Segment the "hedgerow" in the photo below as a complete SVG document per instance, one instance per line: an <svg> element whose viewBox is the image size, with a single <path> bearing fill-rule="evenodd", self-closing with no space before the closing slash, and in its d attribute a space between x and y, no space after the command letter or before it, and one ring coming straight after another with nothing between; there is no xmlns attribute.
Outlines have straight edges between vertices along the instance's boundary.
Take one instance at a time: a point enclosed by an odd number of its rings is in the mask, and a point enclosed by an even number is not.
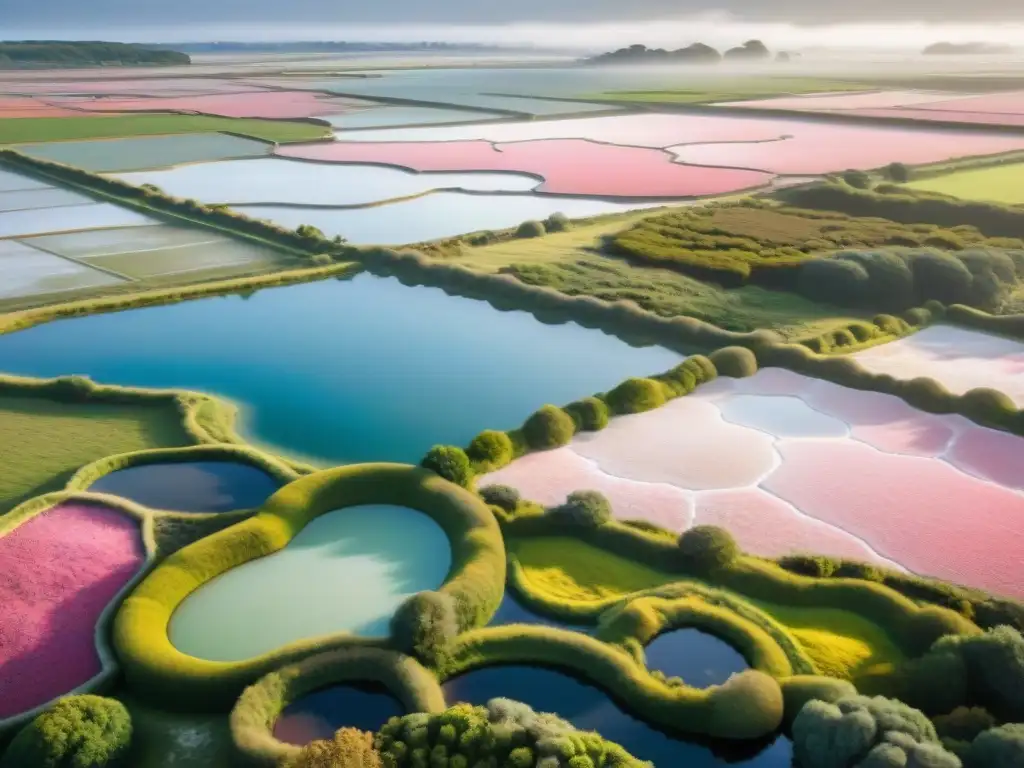
<svg viewBox="0 0 1024 768"><path fill-rule="evenodd" d="M128 711L119 701L92 695L76 695L63 698L33 720L16 735L0 761L0 768L114 768L125 766L132 739L132 722Z"/></svg>

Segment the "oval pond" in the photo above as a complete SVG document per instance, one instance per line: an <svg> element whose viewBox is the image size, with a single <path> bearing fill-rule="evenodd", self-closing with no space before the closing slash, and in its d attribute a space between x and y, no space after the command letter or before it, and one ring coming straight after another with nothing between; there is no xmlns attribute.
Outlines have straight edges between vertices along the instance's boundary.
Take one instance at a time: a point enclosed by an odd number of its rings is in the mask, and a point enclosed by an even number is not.
<svg viewBox="0 0 1024 768"><path fill-rule="evenodd" d="M301 746L318 739L330 739L339 728L350 727L372 732L378 731L390 717L405 715L404 706L379 683L353 681L347 684L328 687L306 695L286 707L274 724L273 735L277 740Z"/></svg>
<svg viewBox="0 0 1024 768"><path fill-rule="evenodd" d="M711 634L695 629L687 628L666 632L658 636L645 647L646 664L649 669L658 670L671 677L679 677L690 687L703 688L724 683L731 676L749 668L745 658L729 644Z"/></svg>

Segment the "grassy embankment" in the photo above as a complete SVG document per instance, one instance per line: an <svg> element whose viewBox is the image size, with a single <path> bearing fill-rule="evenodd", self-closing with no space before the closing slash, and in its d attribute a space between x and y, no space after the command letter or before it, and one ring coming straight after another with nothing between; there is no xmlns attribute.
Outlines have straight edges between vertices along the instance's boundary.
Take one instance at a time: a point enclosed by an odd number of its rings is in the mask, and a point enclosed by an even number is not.
<svg viewBox="0 0 1024 768"><path fill-rule="evenodd" d="M595 547L580 540L564 537L509 539L507 546L515 562L521 566L525 587L545 602L590 604L596 609L612 601L679 581L680 576ZM882 627L849 610L789 605L745 598L788 629L820 671L830 676L850 679L860 671L881 665L895 665L906 657Z"/></svg>
<svg viewBox="0 0 1024 768"><path fill-rule="evenodd" d="M693 278L670 269L632 264L604 253L605 241L657 214L648 211L637 211L574 225L569 231L549 233L539 238L508 240L480 246L466 245L444 256L445 261L483 273L508 273L528 285L549 287L571 296L591 296L609 302L631 299L643 309L663 317L689 316L728 330L745 332L757 329L771 329L788 339L815 336L865 318L865 313L814 302L792 293L751 286L728 288Z"/></svg>
<svg viewBox="0 0 1024 768"><path fill-rule="evenodd" d="M7 119L0 121L0 145L9 144L118 138L219 132L232 133L267 142L286 143L313 141L329 138L332 133L328 127L311 122L206 116L205 115L163 114L145 114L103 115L76 117L30 118Z"/></svg>
<svg viewBox="0 0 1024 768"><path fill-rule="evenodd" d="M871 90L871 86L843 81L812 78L762 77L747 77L735 78L716 76L712 74L697 74L699 85L692 84L692 78L688 78L687 88L643 91L612 91L589 94L579 97L605 101L611 101L632 104L703 104L768 98L780 96L827 92Z"/></svg>

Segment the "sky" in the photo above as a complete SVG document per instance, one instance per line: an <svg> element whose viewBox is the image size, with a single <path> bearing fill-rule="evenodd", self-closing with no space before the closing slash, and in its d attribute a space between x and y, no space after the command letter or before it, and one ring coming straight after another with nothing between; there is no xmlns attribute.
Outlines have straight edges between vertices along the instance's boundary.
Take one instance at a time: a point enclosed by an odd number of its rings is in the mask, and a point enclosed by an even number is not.
<svg viewBox="0 0 1024 768"><path fill-rule="evenodd" d="M754 36L771 40L775 46L800 47L810 45L918 46L939 40L1017 42L1024 38L1024 0L715 0L411 0L172 0L0 0L0 35L4 38L104 39L151 42L225 40L429 40L525 43L579 47L638 42L675 48L698 40L728 46Z"/></svg>

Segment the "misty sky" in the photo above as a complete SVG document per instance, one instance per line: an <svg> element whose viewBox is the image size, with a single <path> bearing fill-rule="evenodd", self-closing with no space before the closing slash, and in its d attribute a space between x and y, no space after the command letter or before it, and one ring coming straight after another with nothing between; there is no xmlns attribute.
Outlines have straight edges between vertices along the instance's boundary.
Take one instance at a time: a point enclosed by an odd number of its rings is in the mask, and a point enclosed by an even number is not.
<svg viewBox="0 0 1024 768"><path fill-rule="evenodd" d="M628 0L302 0L23 0L0 0L0 35L4 38L93 38L141 40L278 39L384 39L442 39L467 40L475 35L485 42L529 42L531 35L539 35L538 43L577 43L581 25L596 32L595 43L618 37L657 44L678 40L679 46L707 37L784 36L786 44L800 45L829 40L831 33L876 42L927 39L1018 41L1024 21L1024 0ZM673 21L670 27L659 26L662 21Z"/></svg>

